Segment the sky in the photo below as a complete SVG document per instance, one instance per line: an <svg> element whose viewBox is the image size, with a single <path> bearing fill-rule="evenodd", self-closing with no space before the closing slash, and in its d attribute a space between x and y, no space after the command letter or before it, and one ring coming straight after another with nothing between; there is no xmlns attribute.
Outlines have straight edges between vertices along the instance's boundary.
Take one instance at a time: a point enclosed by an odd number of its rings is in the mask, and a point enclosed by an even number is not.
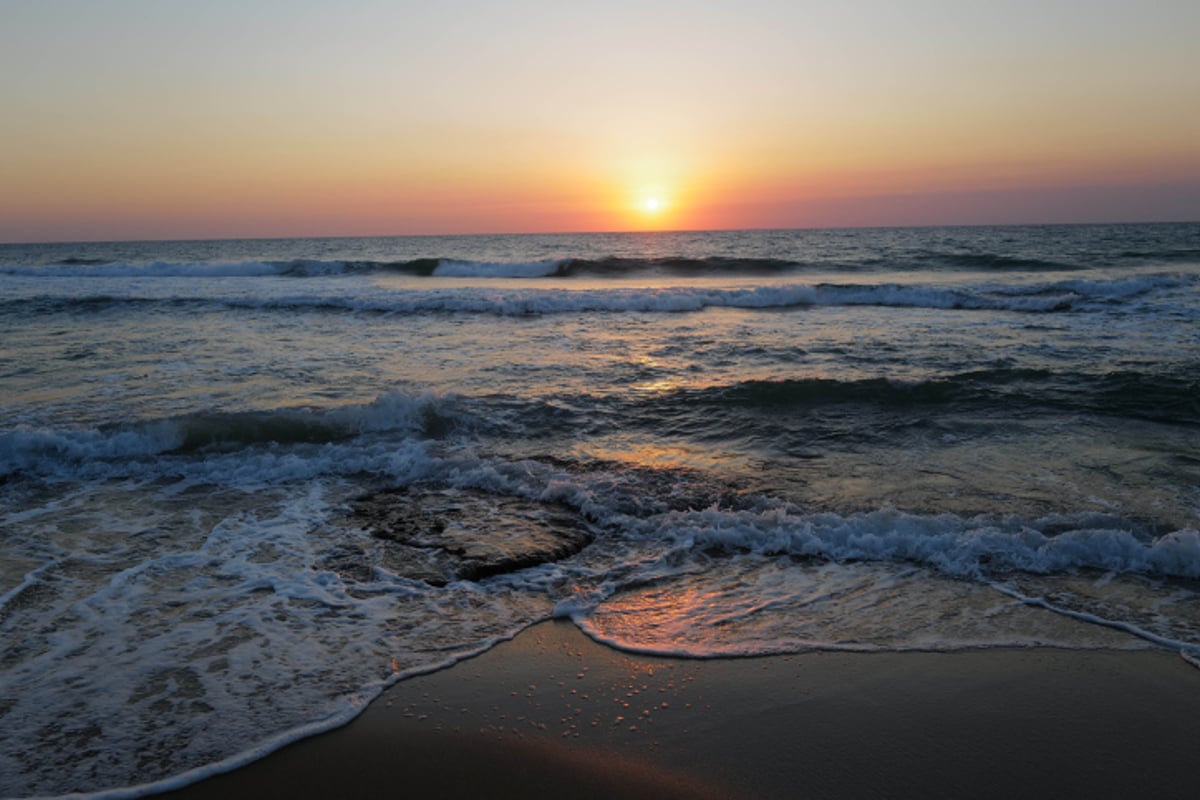
<svg viewBox="0 0 1200 800"><path fill-rule="evenodd" d="M814 2L803 0L549 0L404 2L283 0L0 0L0 242L573 231L1200 220L1200 4L1193 0L937 0Z"/></svg>

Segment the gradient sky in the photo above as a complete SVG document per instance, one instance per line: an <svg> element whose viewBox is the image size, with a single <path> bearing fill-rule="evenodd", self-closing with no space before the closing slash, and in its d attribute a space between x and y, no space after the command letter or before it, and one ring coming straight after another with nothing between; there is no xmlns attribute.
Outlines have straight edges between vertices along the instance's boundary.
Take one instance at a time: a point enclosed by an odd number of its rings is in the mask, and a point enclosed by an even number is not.
<svg viewBox="0 0 1200 800"><path fill-rule="evenodd" d="M1200 219L1200 2L1171 1L945 0L806 2L802 0L430 2L195 0L0 0L0 241L773 227Z"/></svg>

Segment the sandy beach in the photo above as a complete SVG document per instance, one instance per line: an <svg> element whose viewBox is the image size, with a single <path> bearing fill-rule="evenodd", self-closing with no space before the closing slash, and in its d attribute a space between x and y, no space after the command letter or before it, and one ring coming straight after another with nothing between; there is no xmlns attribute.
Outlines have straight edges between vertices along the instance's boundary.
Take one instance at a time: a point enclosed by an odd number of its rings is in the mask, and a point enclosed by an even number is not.
<svg viewBox="0 0 1200 800"><path fill-rule="evenodd" d="M1167 652L1074 652L1046 649L886 654L815 653L748 659L689 660L630 655L595 644L566 621L538 624L513 640L453 668L401 682L346 728L295 744L257 763L167 795L178 800L239 796L278 797L523 797L547 793L583 797L1129 797L1193 797L1195 792L1194 745L1200 735L1200 671Z"/></svg>

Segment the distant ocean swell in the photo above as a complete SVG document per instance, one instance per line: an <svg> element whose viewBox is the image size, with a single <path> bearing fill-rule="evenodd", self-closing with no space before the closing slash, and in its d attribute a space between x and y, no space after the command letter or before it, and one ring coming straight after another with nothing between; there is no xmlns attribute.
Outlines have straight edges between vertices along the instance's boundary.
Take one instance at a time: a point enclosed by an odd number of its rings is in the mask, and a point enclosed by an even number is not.
<svg viewBox="0 0 1200 800"><path fill-rule="evenodd" d="M0 265L0 274L49 278L162 277L221 278L275 276L298 278L340 275L394 274L419 277L530 278L564 278L575 277L616 278L658 274L685 277L746 275L759 276L798 274L833 270L866 272L916 270L968 272L1029 273L1085 270L1097 265L991 253L917 250L900 253L893 257L873 257L852 261L843 259L815 260L721 256L696 257L674 256L647 257L551 258L529 261L475 261L438 257L423 257L396 261L296 259L283 261L185 262L130 263L71 257L46 265ZM1118 261L1132 264L1200 262L1200 249L1171 249L1159 251L1132 251L1119 255Z"/></svg>
<svg viewBox="0 0 1200 800"><path fill-rule="evenodd" d="M52 265L0 267L0 274L46 278L180 278L225 278L275 276L297 278L390 273L418 277L529 278L561 278L583 276L615 278L657 273L688 277L787 274L821 269L829 266L782 259L730 258L712 257L699 259L676 257L636 259L614 257L601 259L558 258L524 262L486 262L439 258L420 258L402 261L326 261L303 259L282 262L256 261L225 263L179 263L159 262L144 264L98 262L69 258ZM1004 257L965 256L955 264L960 268L970 268L1007 262ZM947 256L930 257L930 264L946 265L955 261ZM1044 269L1064 269L1064 265L1045 263ZM899 265L879 263L879 267L894 268ZM869 270L873 264L859 265Z"/></svg>

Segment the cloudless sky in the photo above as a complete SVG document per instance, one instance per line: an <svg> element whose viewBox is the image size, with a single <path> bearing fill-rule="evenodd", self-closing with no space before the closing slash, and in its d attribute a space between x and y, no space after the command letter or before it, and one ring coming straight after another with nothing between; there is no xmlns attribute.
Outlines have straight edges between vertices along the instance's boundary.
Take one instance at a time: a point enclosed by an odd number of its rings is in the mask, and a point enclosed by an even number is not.
<svg viewBox="0 0 1200 800"><path fill-rule="evenodd" d="M1200 4L1194 0L1084 1L870 0L835 3L798 0L429 2L194 0L0 0L0 241L854 225L1200 219Z"/></svg>

